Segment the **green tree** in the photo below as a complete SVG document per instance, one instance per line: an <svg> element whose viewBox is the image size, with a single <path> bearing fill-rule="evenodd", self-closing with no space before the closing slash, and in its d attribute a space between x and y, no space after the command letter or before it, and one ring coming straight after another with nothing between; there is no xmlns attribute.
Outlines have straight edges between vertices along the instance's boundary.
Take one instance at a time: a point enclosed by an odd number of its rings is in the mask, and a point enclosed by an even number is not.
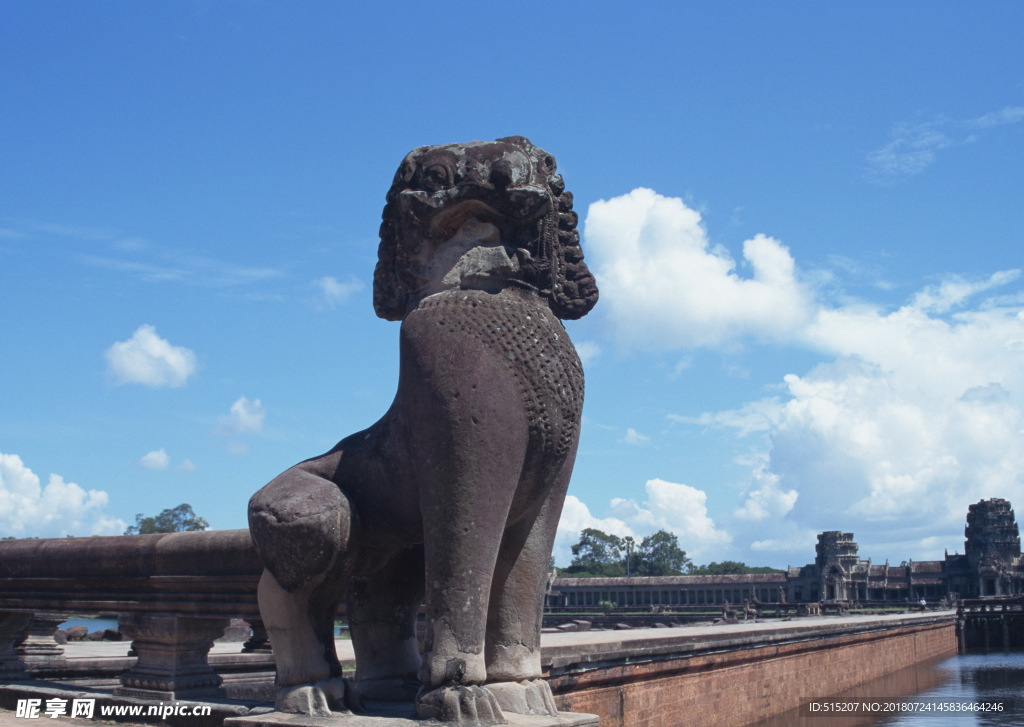
<svg viewBox="0 0 1024 727"><path fill-rule="evenodd" d="M617 536L608 534L596 529L586 528L581 532L580 541L571 548L574 557L565 572L577 577L596 576L611 577L623 575L622 553L624 545L623 540Z"/></svg>
<svg viewBox="0 0 1024 727"><path fill-rule="evenodd" d="M665 530L659 531L643 539L637 551L635 558L635 571L637 575L646 576L658 576L681 575L693 564L685 552L679 548L677 536Z"/></svg>
<svg viewBox="0 0 1024 727"><path fill-rule="evenodd" d="M635 559L636 545L634 538L631 536L625 536L623 539L624 562L625 576L629 577L635 574L635 569L636 563Z"/></svg>
<svg viewBox="0 0 1024 727"><path fill-rule="evenodd" d="M191 506L184 503L172 509L166 509L154 517L146 517L140 513L136 515L136 524L125 531L125 535L179 532L186 531L200 531L208 528L208 522L194 513Z"/></svg>
<svg viewBox="0 0 1024 727"><path fill-rule="evenodd" d="M732 561L723 561L719 563L715 562L705 565L694 567L689 570L689 574L696 575L717 575L750 574L785 573L785 571L764 566L760 567L751 567L742 562Z"/></svg>

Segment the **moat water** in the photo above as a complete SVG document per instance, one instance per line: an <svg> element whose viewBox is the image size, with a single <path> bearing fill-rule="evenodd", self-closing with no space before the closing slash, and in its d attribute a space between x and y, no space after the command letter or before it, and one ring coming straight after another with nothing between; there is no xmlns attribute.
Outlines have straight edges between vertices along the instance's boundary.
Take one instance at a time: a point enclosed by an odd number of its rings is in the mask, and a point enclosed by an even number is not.
<svg viewBox="0 0 1024 727"><path fill-rule="evenodd" d="M834 695L807 695L807 705L756 723L749 727L876 727L880 726L917 727L951 727L1024 725L1024 649L971 653L911 667ZM888 712L887 708L910 710L899 714ZM811 700L818 704L816 713L810 714ZM856 710L857 713L825 711L827 709Z"/></svg>

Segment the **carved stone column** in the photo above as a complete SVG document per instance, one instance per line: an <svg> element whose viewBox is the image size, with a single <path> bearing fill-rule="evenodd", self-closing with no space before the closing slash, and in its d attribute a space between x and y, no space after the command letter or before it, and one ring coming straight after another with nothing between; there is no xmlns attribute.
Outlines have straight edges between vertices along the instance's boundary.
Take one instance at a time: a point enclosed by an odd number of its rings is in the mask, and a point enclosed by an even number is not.
<svg viewBox="0 0 1024 727"><path fill-rule="evenodd" d="M0 612L0 682L27 680L31 678L26 672L24 664L14 647L21 641L32 620L33 614L26 612Z"/></svg>
<svg viewBox="0 0 1024 727"><path fill-rule="evenodd" d="M26 664L37 663L51 663L64 658L64 649L54 641L54 635L60 624L67 620L67 616L63 614L35 613L23 640L17 646L15 650Z"/></svg>
<svg viewBox="0 0 1024 727"><path fill-rule="evenodd" d="M264 623L261 619L246 619L252 630L252 635L242 646L242 653L272 653L272 649Z"/></svg>
<svg viewBox="0 0 1024 727"><path fill-rule="evenodd" d="M162 700L175 700L205 697L223 697L227 695L221 687L221 678L208 664L208 654L214 640L220 636L230 621L226 618L204 618L166 614L124 613L119 616L119 630L132 639L132 648L138 655L138 663L120 677L121 685L113 691L116 695Z"/></svg>

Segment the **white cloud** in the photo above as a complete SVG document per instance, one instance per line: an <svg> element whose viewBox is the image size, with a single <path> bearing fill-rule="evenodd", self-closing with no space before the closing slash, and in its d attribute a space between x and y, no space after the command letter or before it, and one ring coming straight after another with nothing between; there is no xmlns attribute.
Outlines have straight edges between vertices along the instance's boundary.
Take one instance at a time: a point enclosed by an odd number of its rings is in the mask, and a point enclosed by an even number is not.
<svg viewBox="0 0 1024 727"><path fill-rule="evenodd" d="M591 204L585 224L587 254L594 260L604 311L617 338L625 344L645 348L717 345L735 338L786 339L806 324L813 311L810 293L797 281L794 261L787 249L778 241L760 234L744 243L742 255L752 271L752 278L741 278L735 271L736 263L722 247L712 247L699 214L677 198L667 198L641 187L625 195Z"/></svg>
<svg viewBox="0 0 1024 727"><path fill-rule="evenodd" d="M1013 269L994 273L987 280L974 281L968 280L960 276L952 276L943 281L937 286L928 286L914 296L912 306L922 311L938 313L946 313L964 303L971 297L980 292L1009 283L1017 279L1020 275L1020 269Z"/></svg>
<svg viewBox="0 0 1024 727"><path fill-rule="evenodd" d="M805 341L837 358L803 375L785 375L787 396L773 415L758 422L731 410L699 418L735 428L739 435L759 430L765 441L767 462L753 464L745 500L733 517L760 525L748 531L759 550L781 549L803 531L833 529L853 530L866 553L883 543L904 557L937 558L942 551L924 551L925 538L937 535L956 548L968 505L983 498L999 497L1024 502L1024 313L1015 308L982 307L953 314L950 321L930 316L926 310L944 310L947 302L961 297L934 291L917 294L914 303L889 313L863 307L822 309L803 335Z"/></svg>
<svg viewBox="0 0 1024 727"><path fill-rule="evenodd" d="M184 473L191 473L196 471L196 466L191 460L187 459L179 464L175 469L179 472Z"/></svg>
<svg viewBox="0 0 1024 727"><path fill-rule="evenodd" d="M650 441L650 437L639 433L634 428L627 428L626 434L623 440L625 443L636 446L644 444Z"/></svg>
<svg viewBox="0 0 1024 727"><path fill-rule="evenodd" d="M883 544L902 551L902 557L935 558L937 553L920 551L929 536L941 537L955 545L969 503L992 496L1024 501L1024 293L1012 290L996 296L994 289L1020 284L1020 270L1003 270L981 279L952 275L921 289L896 311L849 299L832 306L802 282L796 262L779 242L760 235L745 244L745 257L755 272L751 279L740 279L728 254L710 244L699 214L682 203L642 189L591 206L586 225L587 248L598 274L606 319L623 346L673 350L715 346L726 349L752 339L794 345L830 358L810 372L784 376L784 395L753 400L736 409L691 416L669 415L670 421L729 428L758 442L763 456L751 462L742 496L721 519L729 531L742 525L744 537L758 549L779 551L806 540L806 533L830 529L853 530L864 548ZM636 531L655 528L653 518L668 522L665 508L620 501L609 513ZM918 135L922 149L937 148L925 135ZM679 533L700 530L690 522L677 526ZM713 524L722 544L729 536ZM1005 123L1014 123L1017 115L1007 113Z"/></svg>
<svg viewBox="0 0 1024 727"><path fill-rule="evenodd" d="M239 265L192 253L184 248L168 248L141 237L121 234L119 230L90 228L56 224L34 224L31 228L37 233L105 242L117 257L83 253L77 257L84 264L125 273L147 282L175 282L184 284L227 288L262 283L282 276L281 270Z"/></svg>
<svg viewBox="0 0 1024 727"><path fill-rule="evenodd" d="M792 398L786 405L778 428L772 432L771 470L801 491L806 516L843 512L875 530L887 527L884 523L899 520L903 526L962 522L968 504L984 497L1024 495L1024 443L1019 394L1011 397L1004 384L1021 392L1021 375L997 379L998 389L988 383L997 368L975 358L951 360L956 345L949 340L947 349L908 350L906 363L893 370L853 357L819 367L806 376L789 375L785 378ZM914 371L915 363L927 367L931 357L937 359L931 371ZM1002 400L991 395L1002 389L1008 393Z"/></svg>
<svg viewBox="0 0 1024 727"><path fill-rule="evenodd" d="M1017 123L1024 119L1024 107L1007 107L999 111L990 113L974 119L957 120L942 116L929 121L914 124L897 123L891 133L892 141L867 155L867 159L878 181L888 181L917 174L923 171L936 160L938 152L949 147L973 143L977 140L978 134L956 136L956 130L987 130L998 126Z"/></svg>
<svg viewBox="0 0 1024 727"><path fill-rule="evenodd" d="M262 404L260 399L250 400L243 396L236 400L230 408L230 413L225 422L234 433L259 433L263 429L266 411Z"/></svg>
<svg viewBox="0 0 1024 727"><path fill-rule="evenodd" d="M351 275L349 281L343 283L330 276L324 276L314 281L313 284L320 288L323 298L323 302L332 307L338 304L346 302L353 293L360 291L365 287L363 282Z"/></svg>
<svg viewBox="0 0 1024 727"><path fill-rule="evenodd" d="M65 481L58 475L52 473L45 488L41 486L39 477L28 468L17 455L0 453L0 531L5 535L51 537L67 535L100 535L119 534L125 530L125 524L122 520L108 516L103 511L108 503L108 495L105 491L92 490L86 491L77 484Z"/></svg>
<svg viewBox="0 0 1024 727"><path fill-rule="evenodd" d="M953 145L954 141L935 127L943 122L939 121L914 124L899 123L893 128L892 135L893 139L886 145L868 154L867 158L879 179L890 179L902 176L911 176L921 172L936 160L937 151Z"/></svg>
<svg viewBox="0 0 1024 727"><path fill-rule="evenodd" d="M226 449L230 454L241 455L249 454L250 448L246 443L238 441L231 441L226 445Z"/></svg>
<svg viewBox="0 0 1024 727"><path fill-rule="evenodd" d="M705 426L725 428L735 428L739 436L745 436L752 433L770 431L778 422L783 407L777 396L750 402L735 410L728 410L711 413L704 413L697 417L690 417L673 414L666 415L669 420L681 423L699 424Z"/></svg>
<svg viewBox="0 0 1024 727"><path fill-rule="evenodd" d="M1000 111L987 114L967 122L968 125L979 128L990 128L1001 125L1016 123L1024 119L1024 107L1006 107Z"/></svg>
<svg viewBox="0 0 1024 727"><path fill-rule="evenodd" d="M130 274L146 282L174 282L192 285L216 287L233 287L261 283L281 276L280 270L240 266L200 256L161 253L153 263L85 254L77 256L79 260L88 265ZM146 246L133 239L110 243L119 251L132 253L146 250Z"/></svg>
<svg viewBox="0 0 1024 727"><path fill-rule="evenodd" d="M245 443L236 438L248 434L258 434L262 432L267 412L259 399L250 400L242 395L231 405L229 415L219 417L219 426L212 431L216 434L231 438L226 445L227 451L232 454L241 455L248 454L251 448Z"/></svg>
<svg viewBox="0 0 1024 727"><path fill-rule="evenodd" d="M587 340L575 343L575 348L581 361L585 366L591 363L597 358L601 351L600 346L595 342Z"/></svg>
<svg viewBox="0 0 1024 727"><path fill-rule="evenodd" d="M586 231L609 322L622 344L640 348L685 349L713 345L727 348L749 338L799 345L831 359L808 373L784 376L785 394L751 401L739 408L692 416L668 415L671 421L727 428L762 441L764 457L751 465L743 494L725 521L744 526L744 534L763 548L781 548L810 530L853 529L863 541L902 544L908 557L935 557L934 553L913 552L935 531L954 533L961 528L967 504L989 496L1024 501L1024 300L1019 291L980 299L982 294L1021 281L1020 270L1004 270L979 279L953 275L923 288L896 311L853 301L831 307L798 282L796 263L780 243L762 236L747 242L745 256L754 269L753 279L739 279L727 254L711 247L697 212L682 203L642 189L591 206ZM609 513L636 531L654 527L654 513L667 524L671 507L642 507L621 500ZM693 523L675 523L679 533L700 531ZM626 441L637 444L643 435L627 433ZM898 538L893 537L892 522L901 522Z"/></svg>
<svg viewBox="0 0 1024 727"><path fill-rule="evenodd" d="M752 542L750 546L751 550L757 552L779 552L796 554L800 557L804 557L809 553L813 553L817 540L817 532L813 530L804 530L790 533L784 538L775 538L756 541ZM870 553L862 553L862 557L868 557ZM798 560L794 565L798 563L802 565Z"/></svg>
<svg viewBox="0 0 1024 727"><path fill-rule="evenodd" d="M118 384L137 383L155 387L168 386L172 387L183 386L197 368L197 361L194 352L184 347L171 345L168 341L159 337L152 325L141 325L129 340L113 344L105 353L109 370Z"/></svg>
<svg viewBox="0 0 1024 727"><path fill-rule="evenodd" d="M647 534L663 529L677 534L681 546L694 561L718 551L733 540L728 533L717 528L707 509L707 496L705 492L687 485L653 479L647 481L645 488L647 499L642 506L631 499L616 498L612 500L610 510L614 519L620 520L635 531Z"/></svg>
<svg viewBox="0 0 1024 727"><path fill-rule="evenodd" d="M729 534L717 528L713 520L708 516L705 492L689 486L652 478L645 484L647 499L642 505L631 499L613 498L610 503L611 517L599 518L592 515L587 505L571 494L566 497L558 528L554 551L557 563L565 567L571 560L571 546L578 541L580 532L586 528L593 528L622 537L631 536L639 540L641 536L663 529L678 535L680 546L692 558L697 559L717 552L731 541Z"/></svg>
<svg viewBox="0 0 1024 727"><path fill-rule="evenodd" d="M165 470L169 467L170 459L165 449L161 449L148 452L139 460L138 464L141 468L157 471Z"/></svg>
<svg viewBox="0 0 1024 727"><path fill-rule="evenodd" d="M758 486L748 490L746 502L732 514L739 520L760 521L772 516L780 517L785 515L792 509L798 498L798 492L794 490L783 491L779 486L779 476L768 471L764 465L753 471L753 484Z"/></svg>
<svg viewBox="0 0 1024 727"><path fill-rule="evenodd" d="M613 517L600 519L593 516L586 504L573 495L568 495L565 499L558 528L559 532L566 532L578 535L583 529L592 528L622 537L636 535L622 520Z"/></svg>
<svg viewBox="0 0 1024 727"><path fill-rule="evenodd" d="M553 552L556 563L563 567L567 567L572 558L571 551L571 546L578 542L580 534L585 528L591 528L622 537L636 535L623 521L616 518L608 518L600 519L593 516L586 504L573 495L568 495L564 502L558 526Z"/></svg>

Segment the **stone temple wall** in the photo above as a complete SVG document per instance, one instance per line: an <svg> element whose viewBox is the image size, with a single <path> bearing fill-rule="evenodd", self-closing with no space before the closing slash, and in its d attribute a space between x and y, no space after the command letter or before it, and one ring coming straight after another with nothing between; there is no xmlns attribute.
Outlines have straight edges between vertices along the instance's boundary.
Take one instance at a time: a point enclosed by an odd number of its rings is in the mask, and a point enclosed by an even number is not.
<svg viewBox="0 0 1024 727"><path fill-rule="evenodd" d="M680 725L700 725L704 727L737 727L796 708L810 699L819 699L923 662L956 655L955 621L949 613L943 618L885 629L836 635L808 633L806 639L787 643L758 645L756 641L736 648L693 656L669 655L644 661L639 653L626 663L611 663L576 674L570 673L548 677L560 708L600 715L600 727L676 727Z"/></svg>

